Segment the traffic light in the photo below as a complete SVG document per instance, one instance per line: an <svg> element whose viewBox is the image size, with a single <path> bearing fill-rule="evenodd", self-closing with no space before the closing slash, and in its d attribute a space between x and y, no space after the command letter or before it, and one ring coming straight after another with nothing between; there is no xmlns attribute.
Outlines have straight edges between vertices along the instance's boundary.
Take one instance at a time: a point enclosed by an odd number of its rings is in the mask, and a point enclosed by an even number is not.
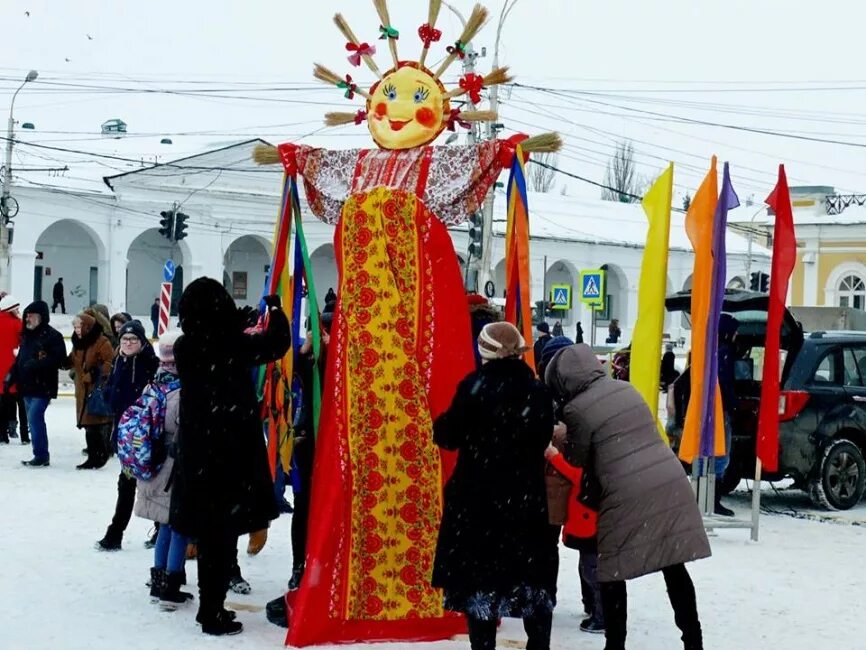
<svg viewBox="0 0 866 650"><path fill-rule="evenodd" d="M188 215L178 212L175 216L174 241L179 241L188 236L186 232L187 228L186 222L188 218Z"/></svg>
<svg viewBox="0 0 866 650"><path fill-rule="evenodd" d="M170 240L172 240L174 232L174 210L169 211L164 211L160 212L160 217L161 215L159 233L163 236Z"/></svg>
<svg viewBox="0 0 866 650"><path fill-rule="evenodd" d="M755 292L768 293L769 287L769 281L770 277L768 273L756 271L750 274L750 289Z"/></svg>
<svg viewBox="0 0 866 650"><path fill-rule="evenodd" d="M761 272L760 275L760 292L764 293L768 293L769 289L769 282L770 278L769 274Z"/></svg>
<svg viewBox="0 0 866 650"><path fill-rule="evenodd" d="M477 259L481 259L483 244L483 214L479 211L470 215L469 240L469 254Z"/></svg>

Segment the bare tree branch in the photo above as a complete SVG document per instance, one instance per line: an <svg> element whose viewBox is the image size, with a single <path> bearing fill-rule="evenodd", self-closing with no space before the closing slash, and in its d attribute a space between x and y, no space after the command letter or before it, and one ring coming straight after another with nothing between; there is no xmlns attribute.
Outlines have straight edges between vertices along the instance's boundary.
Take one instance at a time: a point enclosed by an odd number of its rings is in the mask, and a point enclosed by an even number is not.
<svg viewBox="0 0 866 650"><path fill-rule="evenodd" d="M554 153L541 153L532 155L537 162L543 163L529 166L527 172L530 188L533 191L545 193L551 191L555 184L555 179L556 171L550 167L556 167L558 160L558 155Z"/></svg>
<svg viewBox="0 0 866 650"><path fill-rule="evenodd" d="M636 176L636 168L634 158L634 149L631 141L622 141L616 144L616 150L606 168L604 184L608 186L602 190L601 198L605 200L631 203L637 201L644 181Z"/></svg>

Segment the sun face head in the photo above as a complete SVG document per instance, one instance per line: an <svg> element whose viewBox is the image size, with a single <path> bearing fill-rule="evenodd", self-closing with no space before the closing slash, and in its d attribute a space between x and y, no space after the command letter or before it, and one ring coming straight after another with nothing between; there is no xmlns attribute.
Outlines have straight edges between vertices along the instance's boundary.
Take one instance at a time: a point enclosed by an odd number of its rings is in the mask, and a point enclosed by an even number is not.
<svg viewBox="0 0 866 650"><path fill-rule="evenodd" d="M450 110L450 102L445 97L445 88L427 69L414 62L404 62L396 69L388 72L371 90L367 108L367 123L372 136L377 145L385 149L407 149L425 145L435 140L446 126L446 116Z"/></svg>

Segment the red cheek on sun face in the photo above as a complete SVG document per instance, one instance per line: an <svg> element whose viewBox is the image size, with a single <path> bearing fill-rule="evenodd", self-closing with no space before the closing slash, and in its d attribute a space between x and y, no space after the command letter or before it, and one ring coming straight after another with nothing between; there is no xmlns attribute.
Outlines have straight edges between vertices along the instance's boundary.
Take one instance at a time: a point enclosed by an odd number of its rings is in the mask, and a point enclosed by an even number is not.
<svg viewBox="0 0 866 650"><path fill-rule="evenodd" d="M383 102L381 102L376 105L375 110L376 115L381 118L385 117L387 113L387 105Z"/></svg>
<svg viewBox="0 0 866 650"><path fill-rule="evenodd" d="M432 109L425 107L417 109L415 116L416 121L424 127L431 128L435 125L436 119L435 114Z"/></svg>

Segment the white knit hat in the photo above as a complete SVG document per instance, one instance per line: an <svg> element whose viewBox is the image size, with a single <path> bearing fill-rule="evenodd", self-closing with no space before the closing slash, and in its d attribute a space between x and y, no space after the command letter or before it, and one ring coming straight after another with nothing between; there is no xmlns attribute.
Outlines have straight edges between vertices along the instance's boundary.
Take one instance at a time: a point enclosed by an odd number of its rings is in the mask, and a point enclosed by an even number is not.
<svg viewBox="0 0 866 650"><path fill-rule="evenodd" d="M11 311L20 307L20 302L11 295L7 294L0 301L0 311L5 312Z"/></svg>
<svg viewBox="0 0 866 650"><path fill-rule="evenodd" d="M164 363L173 363L175 359L173 350L176 340L182 335L182 331L177 329L167 330L159 339L157 346L157 354L160 361Z"/></svg>
<svg viewBox="0 0 866 650"><path fill-rule="evenodd" d="M515 326L507 322L501 322L487 323L481 331L478 338L478 350L482 359L489 360L500 358L517 357L521 355L529 349L525 344L525 340Z"/></svg>

